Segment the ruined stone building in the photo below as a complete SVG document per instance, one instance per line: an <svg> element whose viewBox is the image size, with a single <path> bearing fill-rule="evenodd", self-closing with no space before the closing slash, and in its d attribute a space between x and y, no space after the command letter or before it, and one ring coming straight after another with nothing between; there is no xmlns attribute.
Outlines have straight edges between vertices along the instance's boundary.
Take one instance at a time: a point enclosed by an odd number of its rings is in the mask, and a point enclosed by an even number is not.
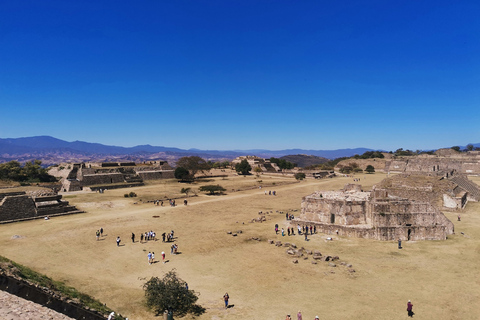
<svg viewBox="0 0 480 320"><path fill-rule="evenodd" d="M469 201L478 202L480 199L480 190L478 186L464 175L451 175L447 178L443 176L434 176L418 174L398 174L385 179L377 185L377 187L387 189L390 195L392 195L419 201L427 201L441 210L463 210Z"/></svg>
<svg viewBox="0 0 480 320"><path fill-rule="evenodd" d="M361 191L361 185L348 185L341 191L318 191L303 198L301 206L301 215L294 220L304 225L315 225L320 232L331 234L337 233L345 236L383 240L445 240L449 234L454 232L454 224L441 212L436 207L425 201L417 201L391 195L386 189L374 189L368 192Z"/></svg>
<svg viewBox="0 0 480 320"><path fill-rule="evenodd" d="M118 187L128 187L142 185L144 180L148 180L169 179L174 178L174 170L170 167L166 161L150 161L141 164L137 164L133 162L122 163L118 162L94 163L80 163L71 165L71 169L66 178L62 182L62 187L61 191L79 191L86 187L96 186L98 188L112 188L112 184Z"/></svg>
<svg viewBox="0 0 480 320"><path fill-rule="evenodd" d="M231 161L233 168L237 164L246 159L252 168L252 170L258 167L264 172L270 172L272 173L281 172L281 170L276 163L272 163L269 159L260 158L256 156L241 156Z"/></svg>
<svg viewBox="0 0 480 320"><path fill-rule="evenodd" d="M442 176L450 175L452 173L468 175L480 175L480 151L458 152L451 149L439 149L433 155L425 154L410 156L400 156L396 157L386 153L384 159L348 159L340 161L334 169L338 171L342 166L346 166L355 163L364 171L367 165L372 165L376 171L380 171L394 173L412 173Z"/></svg>
<svg viewBox="0 0 480 320"><path fill-rule="evenodd" d="M35 196L29 195L25 192L9 192L7 193L0 193L0 223L19 221L35 219L39 218L78 213L84 212L79 210L76 207L69 205L68 201L62 200L62 196L60 195Z"/></svg>

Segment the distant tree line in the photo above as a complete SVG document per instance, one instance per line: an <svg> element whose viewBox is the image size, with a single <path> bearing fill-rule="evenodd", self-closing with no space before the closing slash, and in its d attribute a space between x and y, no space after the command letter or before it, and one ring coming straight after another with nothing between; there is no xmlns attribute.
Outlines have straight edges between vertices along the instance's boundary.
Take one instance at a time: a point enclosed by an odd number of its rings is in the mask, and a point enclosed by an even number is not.
<svg viewBox="0 0 480 320"><path fill-rule="evenodd" d="M468 144L465 149L461 150L461 147L457 146L454 146L450 148L452 149L459 152L478 151L480 151L480 149L479 147L475 147L471 144Z"/></svg>
<svg viewBox="0 0 480 320"><path fill-rule="evenodd" d="M380 158L384 158L384 156L382 152L380 151L367 151L361 155L356 155L352 158L359 159L363 159Z"/></svg>
<svg viewBox="0 0 480 320"><path fill-rule="evenodd" d="M47 170L41 166L41 160L35 160L30 162L26 162L23 167L18 161L12 161L5 163L0 164L0 180L9 180L19 182L53 182L57 181L56 178L48 174Z"/></svg>

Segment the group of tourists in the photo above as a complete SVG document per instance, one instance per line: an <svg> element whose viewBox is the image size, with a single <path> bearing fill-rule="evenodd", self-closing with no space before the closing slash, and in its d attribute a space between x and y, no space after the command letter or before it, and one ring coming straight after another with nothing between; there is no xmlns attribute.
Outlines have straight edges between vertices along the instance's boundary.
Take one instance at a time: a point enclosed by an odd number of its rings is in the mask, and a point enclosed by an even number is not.
<svg viewBox="0 0 480 320"><path fill-rule="evenodd" d="M286 213L286 220L293 220L294 219L294 215L292 214Z"/></svg>
<svg viewBox="0 0 480 320"><path fill-rule="evenodd" d="M96 240L98 241L102 235L103 238L103 228L100 228L100 229L96 231Z"/></svg>
<svg viewBox="0 0 480 320"><path fill-rule="evenodd" d="M306 225L300 226L298 223L297 227L298 235L302 235L302 234L306 237L310 231L311 236L312 235L316 233L316 225L304 226ZM287 227L287 234L288 236L293 235L291 236L295 235L295 231L294 227ZM275 231L277 235L279 230L278 224L275 224ZM285 231L282 227L281 232L282 236L285 236Z"/></svg>
<svg viewBox="0 0 480 320"><path fill-rule="evenodd" d="M301 311L298 311L297 316L297 320L302 320L303 318ZM292 320L291 316L289 315L291 314L287 314L286 319L284 320ZM319 318L318 314L317 316L315 316L314 320L318 320Z"/></svg>
<svg viewBox="0 0 480 320"><path fill-rule="evenodd" d="M267 194L267 191L264 192L266 196L268 194L268 195L272 195L276 196L276 191L268 191L268 192Z"/></svg>
<svg viewBox="0 0 480 320"><path fill-rule="evenodd" d="M154 205L158 206L160 206L158 205L163 206L163 200L155 200L153 201Z"/></svg>
<svg viewBox="0 0 480 320"><path fill-rule="evenodd" d="M156 241L156 233L152 230L150 231L146 231L148 232L141 233L140 238L140 243L143 243L143 241L147 241L151 240ZM131 238L132 238L132 242L135 242L135 235L133 232Z"/></svg>

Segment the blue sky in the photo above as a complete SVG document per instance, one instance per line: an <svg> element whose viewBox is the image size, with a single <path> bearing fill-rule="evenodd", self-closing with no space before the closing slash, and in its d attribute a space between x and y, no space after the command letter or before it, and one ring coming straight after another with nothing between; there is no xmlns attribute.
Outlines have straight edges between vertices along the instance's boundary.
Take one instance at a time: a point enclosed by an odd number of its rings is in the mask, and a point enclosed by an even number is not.
<svg viewBox="0 0 480 320"><path fill-rule="evenodd" d="M36 1L1 1L0 6L0 101L1 115L0 138L9 138L46 135L69 141L77 140L122 146L146 144L171 147L227 150L260 148L274 150L294 148L313 149L331 149L365 147L377 149L426 149L480 142L480 18L480 1L200 1L121 1Z"/></svg>

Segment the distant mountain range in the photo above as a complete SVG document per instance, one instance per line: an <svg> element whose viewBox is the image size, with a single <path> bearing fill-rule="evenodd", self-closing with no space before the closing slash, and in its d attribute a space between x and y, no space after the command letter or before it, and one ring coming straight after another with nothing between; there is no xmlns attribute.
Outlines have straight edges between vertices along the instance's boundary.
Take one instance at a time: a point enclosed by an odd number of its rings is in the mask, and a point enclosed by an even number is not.
<svg viewBox="0 0 480 320"><path fill-rule="evenodd" d="M91 143L79 141L69 142L48 136L34 136L36 137L12 138L0 139L0 162L7 162L13 160L21 162L30 161L35 159L42 160L44 165L49 165L67 162L108 161L134 161L139 162L149 160L166 160L173 165L178 158L185 156L196 155L210 161L225 160L230 160L243 155L254 155L266 158L301 154L333 159L341 157L347 157L373 150L373 149L364 148L329 150L316 150L290 149L274 151L263 149L239 150L230 150L226 151L216 150L183 149L159 146L143 145L128 148L116 146L110 146L97 143ZM473 146L480 146L479 143Z"/></svg>

